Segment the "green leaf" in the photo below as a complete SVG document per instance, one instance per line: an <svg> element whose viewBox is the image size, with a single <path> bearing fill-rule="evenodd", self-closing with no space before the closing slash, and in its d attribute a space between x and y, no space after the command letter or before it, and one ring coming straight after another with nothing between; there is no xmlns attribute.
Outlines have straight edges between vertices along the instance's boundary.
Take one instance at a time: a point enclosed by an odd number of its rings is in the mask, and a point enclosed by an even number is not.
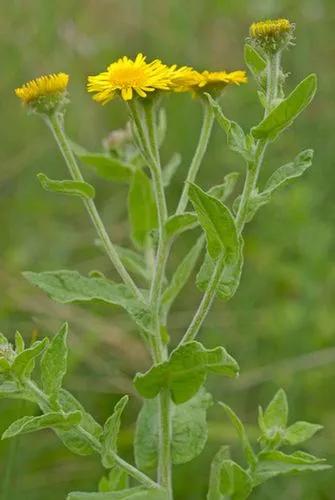
<svg viewBox="0 0 335 500"><path fill-rule="evenodd" d="M0 383L0 399L4 398L17 399L22 399L31 400L31 398L29 394L24 391L21 390L15 382L11 381L5 381L2 383Z"/></svg>
<svg viewBox="0 0 335 500"><path fill-rule="evenodd" d="M16 330L15 335L15 350L17 354L19 354L24 351L25 347L25 343L23 338L20 332Z"/></svg>
<svg viewBox="0 0 335 500"><path fill-rule="evenodd" d="M315 74L312 74L307 77L295 88L291 94L269 113L269 114L262 122L252 129L252 135L257 139L265 139L273 141L287 128L292 124L297 117L308 105L312 100L316 92L317 86L317 78Z"/></svg>
<svg viewBox="0 0 335 500"><path fill-rule="evenodd" d="M121 417L125 407L128 402L129 398L126 394L118 401L114 408L113 414L109 417L104 426L103 434L102 439L102 462L105 467L109 468L115 465L115 460L113 455L117 453L117 440L120 429L121 421Z"/></svg>
<svg viewBox="0 0 335 500"><path fill-rule="evenodd" d="M265 71L267 65L266 61L252 45L246 44L244 50L244 57L246 64L255 77L255 78L259 77L261 73Z"/></svg>
<svg viewBox="0 0 335 500"><path fill-rule="evenodd" d="M49 344L43 355L41 362L41 377L44 392L53 399L57 397L62 385L63 379L66 373L68 352L67 343L68 327L67 323L65 323Z"/></svg>
<svg viewBox="0 0 335 500"><path fill-rule="evenodd" d="M11 424L3 434L2 439L10 438L20 434L24 434L47 428L57 428L66 429L79 424L81 420L81 414L78 410L74 412L68 413L51 412L37 417L33 416L27 416L20 419Z"/></svg>
<svg viewBox="0 0 335 500"><path fill-rule="evenodd" d="M230 120L224 115L220 106L212 97L211 95L207 94L206 95L213 110L218 124L222 127L226 134L227 138L227 142L230 149L242 155L246 160L250 160L251 158L249 145L247 139L243 130L236 122Z"/></svg>
<svg viewBox="0 0 335 500"><path fill-rule="evenodd" d="M222 446L216 454L213 459L211 465L210 472L209 487L207 496L207 500L223 500L221 493L221 470L223 461L229 458L229 448L226 446Z"/></svg>
<svg viewBox="0 0 335 500"><path fill-rule="evenodd" d="M59 399L60 404L64 412L75 412L77 411L81 413L82 417L80 425L87 433L99 440L103 431L102 428L94 419L83 407L72 394L61 388ZM66 447L76 454L84 456L93 454L95 451L89 440L84 438L82 434L76 429L74 428L69 430L64 430L56 429L56 433Z"/></svg>
<svg viewBox="0 0 335 500"><path fill-rule="evenodd" d="M239 246L237 232L233 216L227 207L221 202L215 198L207 194L195 184L190 184L189 195L191 201L198 215L199 221L205 232L207 240L208 251L212 259L216 260L220 257L225 256L226 261L233 262L237 261Z"/></svg>
<svg viewBox="0 0 335 500"><path fill-rule="evenodd" d="M150 275L149 275L144 257L140 254L130 249L123 247L115 245L115 247L122 262L128 270L140 276L146 280L150 280Z"/></svg>
<svg viewBox="0 0 335 500"><path fill-rule="evenodd" d="M187 212L182 214L177 214L169 217L166 222L165 225L166 234L167 238L171 238L183 232L193 228L198 225L198 218L196 214L191 212Z"/></svg>
<svg viewBox="0 0 335 500"><path fill-rule="evenodd" d="M187 401L195 395L204 383L209 372L219 373L231 377L235 377L239 369L237 362L231 357L223 347L218 347L214 349L206 349L199 342L193 341L178 347L172 352L168 361L154 366L144 374L137 374L134 381L136 387L140 394L146 398L153 398L164 388L168 388L171 392L172 399L177 405Z"/></svg>
<svg viewBox="0 0 335 500"><path fill-rule="evenodd" d="M248 463L251 467L255 466L257 462L257 458L250 443L250 442L243 424L233 410L227 405L221 402L218 402L224 409L236 431L240 440L242 444L245 456Z"/></svg>
<svg viewBox="0 0 335 500"><path fill-rule="evenodd" d="M135 244L142 248L144 247L147 238L151 231L157 227L157 210L151 182L147 175L141 170L137 170L133 176L129 191L128 202L129 219L131 228L131 232L132 238Z"/></svg>
<svg viewBox="0 0 335 500"><path fill-rule="evenodd" d="M46 191L60 193L70 195L78 196L85 199L93 199L95 196L95 190L93 186L83 181L65 180L59 181L53 180L49 178L43 173L39 173L37 176L39 181L41 185Z"/></svg>
<svg viewBox="0 0 335 500"><path fill-rule="evenodd" d="M75 271L60 270L60 271L36 273L32 272L26 272L22 274L29 282L45 291L51 298L60 303L67 303L77 301L86 301L99 300L122 307L130 314L138 325L146 331L150 331L151 327L151 315L146 305L134 298L132 293L124 284L116 284L103 278L92 278L86 277Z"/></svg>
<svg viewBox="0 0 335 500"><path fill-rule="evenodd" d="M283 389L279 389L267 407L264 413L264 423L265 427L269 430L275 428L280 428L285 429L287 424L288 416L288 404L287 397Z"/></svg>
<svg viewBox="0 0 335 500"><path fill-rule="evenodd" d="M105 154L95 153L88 153L83 154L78 154L77 156L81 162L90 167L94 169L95 173L99 176L105 179L116 182L130 182L132 178L134 170L134 166L111 156Z"/></svg>
<svg viewBox="0 0 335 500"><path fill-rule="evenodd" d="M304 472L305 471L319 471L328 469L331 467L323 463L326 461L303 452L296 452L290 455L289 455L277 450L278 451L262 452L258 455L259 460L255 471L253 477L255 485L260 484L273 477L283 474Z"/></svg>
<svg viewBox="0 0 335 500"><path fill-rule="evenodd" d="M162 305L166 316L172 304L190 277L201 252L203 245L203 240L199 238L195 245L191 249L186 255L180 263L177 268L169 284L165 290L162 296Z"/></svg>
<svg viewBox="0 0 335 500"><path fill-rule="evenodd" d="M104 492L117 491L125 489L129 487L129 479L127 473L122 469L116 465L109 471L108 477L104 476L101 479L99 483L99 492Z"/></svg>
<svg viewBox="0 0 335 500"><path fill-rule="evenodd" d="M99 493L95 493L73 492L68 495L67 500L168 500L167 494L164 490L156 488L151 489L147 489L141 486L115 492Z"/></svg>
<svg viewBox="0 0 335 500"><path fill-rule="evenodd" d="M289 180L300 176L312 165L313 155L313 150L309 149L304 151L297 155L294 161L282 166L274 172L267 182L264 191L265 192L270 194L278 188Z"/></svg>
<svg viewBox="0 0 335 500"><path fill-rule="evenodd" d="M175 464L187 463L197 457L203 450L207 441L208 434L206 417L208 408L212 405L212 397L202 389L191 399L187 402L179 405L172 404L171 412L172 420L172 437L171 444L172 462ZM143 470L154 469L157 465L157 454L159 437L158 422L159 409L157 398L150 400L144 400L143 406L139 414L136 426L135 439L134 443L135 459L137 467Z"/></svg>
<svg viewBox="0 0 335 500"><path fill-rule="evenodd" d="M206 193L218 199L223 202L231 195L240 176L240 172L232 172L224 177L224 182L221 184L213 187Z"/></svg>
<svg viewBox="0 0 335 500"><path fill-rule="evenodd" d="M181 155L178 153L174 153L170 160L169 161L165 166L162 171L162 178L164 187L168 187L170 184L172 179L181 163Z"/></svg>
<svg viewBox="0 0 335 500"><path fill-rule="evenodd" d="M293 446L304 442L309 439L317 432L321 430L323 426L302 421L297 421L286 429L284 440L285 444L293 445Z"/></svg>
<svg viewBox="0 0 335 500"><path fill-rule="evenodd" d="M240 238L239 256L237 262L227 263L225 264L217 289L217 295L224 300L229 300L234 296L239 285L242 273L244 260L243 255L243 240ZM203 263L196 277L196 283L199 289L203 291L207 289L210 279L213 274L215 266L215 263L207 253Z"/></svg>
<svg viewBox="0 0 335 500"><path fill-rule="evenodd" d="M12 365L12 370L15 375L19 378L25 377L30 375L34 367L34 362L35 358L39 356L45 349L48 343L48 339L45 338L41 341L37 341L30 347L26 349L17 356L16 357Z"/></svg>
<svg viewBox="0 0 335 500"><path fill-rule="evenodd" d="M253 488L253 482L251 477L248 472L241 468L238 464L231 460L223 460L221 468L221 482L220 486L222 494L228 496L232 500L244 500L248 498Z"/></svg>

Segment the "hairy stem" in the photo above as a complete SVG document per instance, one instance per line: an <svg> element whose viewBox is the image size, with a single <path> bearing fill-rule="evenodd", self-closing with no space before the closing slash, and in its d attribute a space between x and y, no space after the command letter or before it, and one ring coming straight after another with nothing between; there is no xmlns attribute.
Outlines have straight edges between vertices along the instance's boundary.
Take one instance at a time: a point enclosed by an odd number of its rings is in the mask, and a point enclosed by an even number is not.
<svg viewBox="0 0 335 500"><path fill-rule="evenodd" d="M200 329L209 311L215 297L217 289L222 273L224 265L224 257L220 257L217 261L212 275L210 281L195 315L192 320L192 321L180 343L180 345L190 341L194 340Z"/></svg>
<svg viewBox="0 0 335 500"><path fill-rule="evenodd" d="M248 205L256 187L259 174L263 161L265 152L268 144L267 140L259 140L256 145L253 159L249 162L242 194L237 215L235 219L238 235L242 234L248 215ZM207 288L195 315L180 344L180 345L195 338L208 314L215 297L225 263L218 261L215 267ZM271 111L274 101L277 97L278 93L278 83L280 71L280 52L269 56L267 70L267 98L266 103L265 116Z"/></svg>
<svg viewBox="0 0 335 500"><path fill-rule="evenodd" d="M102 242L107 254L123 281L132 291L137 298L142 301L144 300L143 296L126 269L122 263L118 254L107 232L93 200L88 200L84 199L83 201L95 228ZM80 181L84 180L78 165L70 147L63 127L63 121L62 116L58 114L54 114L46 119L47 123L51 130L61 151L69 170L73 180Z"/></svg>
<svg viewBox="0 0 335 500"><path fill-rule="evenodd" d="M177 215L183 213L187 205L188 201L189 183L194 182L207 148L213 125L214 119L214 113L208 101L206 100L203 105L204 107L204 111L203 122L199 139L195 154L192 160L188 173L179 202L176 212Z"/></svg>

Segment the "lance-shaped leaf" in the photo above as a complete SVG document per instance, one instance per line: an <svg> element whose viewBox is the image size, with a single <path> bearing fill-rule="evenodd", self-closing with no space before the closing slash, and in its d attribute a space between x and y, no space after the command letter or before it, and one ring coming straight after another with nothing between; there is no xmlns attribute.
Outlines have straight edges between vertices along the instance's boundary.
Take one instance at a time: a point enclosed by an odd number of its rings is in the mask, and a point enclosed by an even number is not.
<svg viewBox="0 0 335 500"><path fill-rule="evenodd" d="M313 155L313 150L309 149L304 151L297 155L293 162L284 165L275 171L271 176L267 182L264 189L263 193L268 193L270 194L289 180L300 176L312 165Z"/></svg>
<svg viewBox="0 0 335 500"><path fill-rule="evenodd" d="M47 428L66 429L79 424L81 420L81 413L78 411L69 413L51 412L37 417L33 416L27 416L20 419L11 424L3 434L2 439L10 438L20 434L24 434Z"/></svg>
<svg viewBox="0 0 335 500"><path fill-rule="evenodd" d="M285 429L287 424L288 416L288 403L286 394L283 389L279 389L265 410L264 415L263 421L266 429L278 428L279 427Z"/></svg>
<svg viewBox="0 0 335 500"><path fill-rule="evenodd" d="M247 462L251 467L255 466L257 462L257 458L250 443L250 442L243 424L233 410L227 405L221 402L219 403L224 409L236 431L241 442Z"/></svg>
<svg viewBox="0 0 335 500"><path fill-rule="evenodd" d="M20 332L16 330L15 335L15 350L17 354L19 354L24 351L25 347L25 343L23 338Z"/></svg>
<svg viewBox="0 0 335 500"><path fill-rule="evenodd" d="M99 482L99 492L112 492L122 490L129 488L129 477L127 473L116 464L109 472L108 476L103 476Z"/></svg>
<svg viewBox="0 0 335 500"><path fill-rule="evenodd" d="M262 72L266 69L267 64L265 59L261 55L252 45L246 44L244 50L244 57L246 64L255 77L258 78Z"/></svg>
<svg viewBox="0 0 335 500"><path fill-rule="evenodd" d="M177 170L181 162L181 155L178 153L174 153L170 160L169 161L165 166L162 171L162 179L164 187L168 187L170 185L171 181Z"/></svg>
<svg viewBox="0 0 335 500"><path fill-rule="evenodd" d="M232 500L244 500L248 498L253 488L253 481L249 473L239 466L238 464L231 460L224 460L221 465L221 477L220 488L221 494L228 497Z"/></svg>
<svg viewBox="0 0 335 500"><path fill-rule="evenodd" d="M94 419L83 407L72 394L62 388L59 397L59 402L62 408L65 413L72 412L81 412L81 420L80 425L86 432L88 436L84 437L82 433L75 428L72 428L68 430L59 429L55 429L56 433L66 447L76 454L84 456L89 455L95 452L93 447L89 438L90 435L99 440L103 431L102 428Z"/></svg>
<svg viewBox="0 0 335 500"><path fill-rule="evenodd" d="M154 398L164 388L168 388L171 392L172 399L177 405L187 401L195 395L204 383L209 372L219 373L231 377L237 376L239 368L237 362L231 357L223 347L219 347L212 349L206 349L198 341L192 341L178 347L172 352L168 361L154 366L144 374L137 374L134 381L136 387L140 394L146 398Z"/></svg>
<svg viewBox="0 0 335 500"><path fill-rule="evenodd" d="M239 285L242 273L244 260L243 255L243 241L240 237L240 244L238 260L231 263L225 263L224 269L219 281L217 289L217 295L224 300L230 300L234 295ZM204 260L204 261L196 277L196 283L199 289L203 291L207 289L210 279L213 274L215 267L215 263L207 253Z"/></svg>
<svg viewBox="0 0 335 500"><path fill-rule="evenodd" d="M81 162L94 170L97 175L107 180L116 182L127 183L131 181L135 167L130 164L113 157L105 154L84 152L78 153L77 156Z"/></svg>
<svg viewBox="0 0 335 500"><path fill-rule="evenodd" d="M203 239L199 238L195 245L191 249L186 255L180 263L175 271L169 284L165 290L162 296L162 303L165 314L167 313L174 301L182 289L185 285L192 273L200 254L203 247Z"/></svg>
<svg viewBox="0 0 335 500"><path fill-rule="evenodd" d="M29 282L45 291L50 297L58 302L67 303L77 301L84 301L101 300L108 303L120 306L126 310L140 327L147 331L151 329L151 316L150 312L145 304L140 302L134 298L131 291L124 284L116 284L104 278L92 278L86 277L75 271L60 270L60 271L36 273L32 272L26 272L22 274Z"/></svg>
<svg viewBox="0 0 335 500"><path fill-rule="evenodd" d="M117 452L117 443L118 435L120 430L121 422L121 417L125 407L129 399L127 395L125 395L118 401L114 408L113 414L109 417L104 426L102 438L102 462L105 467L109 468L115 465L115 461L114 456Z"/></svg>
<svg viewBox="0 0 335 500"><path fill-rule="evenodd" d="M41 185L46 191L64 194L69 195L78 196L85 199L93 199L95 196L95 191L94 187L86 182L82 181L66 180L59 181L50 179L44 173L39 173L37 176L39 181Z"/></svg>
<svg viewBox="0 0 335 500"><path fill-rule="evenodd" d="M207 495L207 500L222 500L221 489L221 470L223 461L229 459L229 448L226 446L222 446L219 450L214 457L212 461L210 470L209 487Z"/></svg>
<svg viewBox="0 0 335 500"><path fill-rule="evenodd" d="M234 262L238 259L239 241L233 216L227 207L219 200L207 194L200 188L194 184L190 184L189 193L189 197L197 213L200 223L204 230L206 235L208 251L211 258L215 260L225 255L226 262Z"/></svg>
<svg viewBox="0 0 335 500"><path fill-rule="evenodd" d="M319 471L329 469L330 465L324 464L325 460L303 452L299 451L289 455L277 450L274 451L262 452L258 455L258 463L253 475L255 485L260 484L273 477L284 474L292 473L296 473L308 471Z"/></svg>
<svg viewBox="0 0 335 500"><path fill-rule="evenodd" d="M151 231L157 227L157 210L151 182L147 175L141 170L137 170L133 176L129 191L128 202L128 206L129 218L131 229L132 238L135 244L141 248L144 247L146 240Z"/></svg>
<svg viewBox="0 0 335 500"><path fill-rule="evenodd" d="M20 388L15 382L11 381L5 381L1 383L0 384L0 399L4 398L17 399L22 399L31 400L31 395L25 391Z"/></svg>
<svg viewBox="0 0 335 500"><path fill-rule="evenodd" d="M185 212L187 213L173 215L168 218L165 224L166 236L170 238L195 227L198 225L198 218L196 214L189 212Z"/></svg>
<svg viewBox="0 0 335 500"><path fill-rule="evenodd" d="M262 122L252 129L252 135L257 139L265 139L273 141L287 128L290 126L299 115L308 105L312 100L316 92L317 86L317 78L315 74L311 74L304 79L292 92L288 97L281 102L278 106L274 108Z"/></svg>
<svg viewBox="0 0 335 500"><path fill-rule="evenodd" d="M240 172L232 172L224 177L224 182L211 188L208 192L209 196L213 196L223 202L231 195L240 176Z"/></svg>
<svg viewBox="0 0 335 500"><path fill-rule="evenodd" d="M41 341L37 341L32 344L32 346L26 349L18 355L16 357L13 363L11 368L14 374L19 378L30 375L34 367L34 362L35 358L39 356L45 349L48 343L48 339L45 338Z"/></svg>
<svg viewBox="0 0 335 500"><path fill-rule="evenodd" d="M225 132L227 137L227 142L230 149L240 154L247 160L251 159L250 150L249 146L248 141L242 128L235 122L229 119L224 115L220 106L212 97L210 94L206 94L210 104L215 114L216 119L219 124Z"/></svg>
<svg viewBox="0 0 335 500"><path fill-rule="evenodd" d="M68 325L65 323L49 344L43 355L41 362L41 378L45 393L53 399L56 398L62 386L63 377L66 375L68 350L67 345Z"/></svg>
<svg viewBox="0 0 335 500"><path fill-rule="evenodd" d="M175 464L187 463L197 457L203 450L206 444L208 435L207 422L207 410L212 404L212 396L204 390L200 390L194 397L185 403L178 405L172 404L171 412L172 422L172 431L171 446L172 462ZM153 469L157 466L158 458L159 426L159 408L157 398L150 400L144 400L142 408L137 419L134 445L135 459L137 467L143 470Z"/></svg>
<svg viewBox="0 0 335 500"><path fill-rule="evenodd" d="M67 500L168 500L168 498L165 490L158 488L147 489L140 486L141 487L136 487L114 492L98 493L73 492L68 495Z"/></svg>
<svg viewBox="0 0 335 500"><path fill-rule="evenodd" d="M284 444L288 444L292 446L302 443L311 438L317 432L321 430L323 426L302 421L297 421L286 429L284 440Z"/></svg>

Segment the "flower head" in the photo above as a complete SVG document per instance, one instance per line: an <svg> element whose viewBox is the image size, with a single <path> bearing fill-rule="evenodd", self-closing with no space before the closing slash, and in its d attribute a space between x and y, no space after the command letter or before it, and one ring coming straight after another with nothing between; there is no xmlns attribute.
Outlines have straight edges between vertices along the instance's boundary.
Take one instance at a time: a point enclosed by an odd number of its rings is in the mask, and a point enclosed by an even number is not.
<svg viewBox="0 0 335 500"><path fill-rule="evenodd" d="M52 111L56 108L63 102L65 97L69 79L69 75L62 73L55 74L50 74L39 77L26 83L20 87L15 89L15 93L25 105L31 106L35 111L46 112Z"/></svg>
<svg viewBox="0 0 335 500"><path fill-rule="evenodd" d="M178 69L172 66L171 82L170 86L172 91L181 92L190 91L196 95L203 92L215 91L216 92L221 92L226 85L231 84L236 84L245 83L247 79L245 71L239 71L229 72L223 71L213 72L207 71L199 72L189 67L182 67Z"/></svg>
<svg viewBox="0 0 335 500"><path fill-rule="evenodd" d="M251 40L267 51L276 52L289 44L293 36L294 26L288 19L278 19L274 20L267 20L253 23L250 27L249 31Z"/></svg>
<svg viewBox="0 0 335 500"><path fill-rule="evenodd" d="M173 91L178 92L183 92L191 90L200 85L203 81L203 76L197 71L190 67L185 66L178 68L176 66L172 66L171 69L172 71L170 77L170 87Z"/></svg>
<svg viewBox="0 0 335 500"><path fill-rule="evenodd" d="M107 70L97 75L88 77L88 84L87 86L88 92L96 93L93 98L100 103L105 104L119 94L125 101L131 100L136 94L143 98L149 93L159 90L168 90L169 88L171 70L159 60L155 60L150 63L146 63L146 59L142 54L138 54L134 61L125 56L108 66Z"/></svg>

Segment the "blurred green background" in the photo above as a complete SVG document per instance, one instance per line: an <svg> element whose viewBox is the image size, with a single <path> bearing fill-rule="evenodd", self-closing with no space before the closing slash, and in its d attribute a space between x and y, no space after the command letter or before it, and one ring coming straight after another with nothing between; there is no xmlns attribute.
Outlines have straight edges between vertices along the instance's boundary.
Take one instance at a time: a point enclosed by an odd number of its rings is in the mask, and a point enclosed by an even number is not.
<svg viewBox="0 0 335 500"><path fill-rule="evenodd" d="M163 0L155 2L148 0L13 0L3 3L0 21L1 53L0 242L0 330L11 337L18 328L28 341L34 335L52 335L64 319L69 321L71 329L71 353L66 385L102 423L122 392L133 394L124 422L120 445L122 454L131 459L134 422L141 404L130 383L135 370L147 367L149 360L130 321L119 311L105 306L57 305L24 281L20 272L72 268L85 272L96 268L112 276L108 261L93 244L95 235L79 201L46 194L40 188L35 175L41 171L53 178L65 177L66 169L47 129L37 117L28 117L12 92L17 85L43 73L65 71L71 74L71 104L67 118L68 131L73 139L94 151L111 129L125 125L125 109L118 101L101 108L85 92L86 76L102 70L109 62L123 54L133 56L140 50L151 58L160 57L167 63L190 64L200 69L243 68L243 44L250 22L261 18L285 16L297 23L297 44L285 57L289 88L313 70L319 75L319 92L312 106L280 140L268 155L262 175L265 180L271 171L307 147L316 149L314 167L303 177L275 195L271 204L262 209L246 230L246 264L241 286L231 303L217 302L200 335L208 347L221 343L240 361L241 377L235 382L210 379L209 386L215 396L231 405L247 423L252 437L256 436L257 405L264 405L281 385L289 395L292 422L298 418L323 424L325 428L305 449L334 462L335 417L334 394L334 296L335 292L334 239L334 146L333 131L335 71L334 0ZM50 431L0 443L0 477L2 481L12 461L11 500L60 500L71 490L94 490L102 472L94 457L78 458L68 452ZM180 151L184 160L168 192L170 210L177 202L188 163L197 141L201 118L199 105L187 95L179 95L167 100L169 127L163 154L165 159L173 151ZM210 414L210 437L207 449L195 462L174 468L177 500L199 500L205 498L210 460L222 442L231 444L234 457L240 454L233 430L220 409L211 409ZM335 480L333 471L269 481L252 496L261 500L282 498L312 500L334 499ZM126 186L109 184L84 171L87 178L99 189L97 201L114 242L127 245ZM222 131L216 127L198 181L204 188L221 181L226 172L243 169L238 157L227 151ZM261 117L253 82L241 88L228 89L224 102L226 114L248 127ZM170 325L173 342L182 334L200 297L192 281L186 288L172 314ZM32 406L2 400L0 404L0 433L17 417L36 411ZM174 247L171 268L195 241L187 235Z"/></svg>

